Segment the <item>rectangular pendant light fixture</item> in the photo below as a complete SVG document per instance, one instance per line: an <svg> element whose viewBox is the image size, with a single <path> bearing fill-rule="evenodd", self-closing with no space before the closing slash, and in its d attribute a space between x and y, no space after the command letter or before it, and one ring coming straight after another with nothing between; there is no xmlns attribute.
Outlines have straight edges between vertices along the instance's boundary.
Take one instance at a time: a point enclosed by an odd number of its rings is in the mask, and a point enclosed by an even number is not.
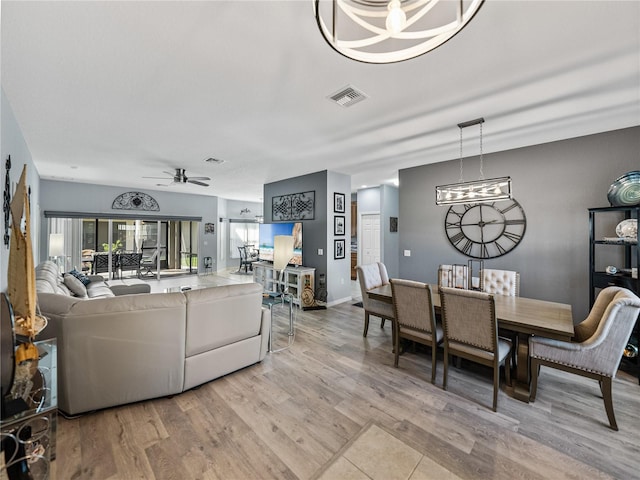
<svg viewBox="0 0 640 480"><path fill-rule="evenodd" d="M460 178L458 183L436 186L436 205L444 205L478 203L485 203L512 198L511 183L511 177L504 177L489 179L485 179L483 173L483 135L482 124L485 122L484 117L458 124L460 132ZM463 182L462 129L479 124L480 154L480 179L475 181Z"/></svg>
<svg viewBox="0 0 640 480"><path fill-rule="evenodd" d="M473 203L489 202L498 200L509 199L512 197L510 177L500 177L502 178L485 179L439 186L436 186L436 205L443 205Z"/></svg>

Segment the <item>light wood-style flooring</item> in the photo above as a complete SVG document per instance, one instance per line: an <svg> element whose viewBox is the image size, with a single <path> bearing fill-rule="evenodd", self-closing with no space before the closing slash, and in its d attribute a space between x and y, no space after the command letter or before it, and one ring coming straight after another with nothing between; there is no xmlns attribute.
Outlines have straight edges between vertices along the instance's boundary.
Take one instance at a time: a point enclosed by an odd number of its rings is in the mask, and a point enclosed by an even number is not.
<svg viewBox="0 0 640 480"><path fill-rule="evenodd" d="M393 367L390 323L383 329L374 321L366 338L362 337L363 311L349 302L323 311L297 312L295 340L291 348L268 355L264 361L180 395L99 411L70 420L58 417L57 457L52 466L51 478L59 480L172 479L285 479L372 478L553 479L638 478L640 474L640 386L629 374L620 373L614 381L614 404L620 432L610 431L597 382L542 367L536 403L528 404L512 399L501 385L497 414L490 410L492 387L491 372L464 362L460 368L450 368L449 391L442 391L442 362L438 366L437 385L430 384L430 356L425 350L407 351L400 359L399 369ZM395 444L409 447L420 466L407 471L402 454L381 455ZM275 349L286 344L286 322L282 312L278 312Z"/></svg>

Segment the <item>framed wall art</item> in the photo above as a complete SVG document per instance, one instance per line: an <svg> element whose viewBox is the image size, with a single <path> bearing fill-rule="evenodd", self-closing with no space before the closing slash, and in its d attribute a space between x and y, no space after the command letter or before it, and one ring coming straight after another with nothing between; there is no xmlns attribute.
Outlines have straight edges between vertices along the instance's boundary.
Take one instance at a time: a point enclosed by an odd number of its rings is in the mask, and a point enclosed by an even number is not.
<svg viewBox="0 0 640 480"><path fill-rule="evenodd" d="M390 217L390 232L394 233L398 231L398 217Z"/></svg>
<svg viewBox="0 0 640 480"><path fill-rule="evenodd" d="M334 219L334 235L345 235L345 216L335 216Z"/></svg>
<svg viewBox="0 0 640 480"><path fill-rule="evenodd" d="M315 190L306 192L291 194L276 196L272 197L272 221L278 221L303 220L313 220L315 213Z"/></svg>
<svg viewBox="0 0 640 480"><path fill-rule="evenodd" d="M345 194L339 193L334 193L334 212L337 213L345 213Z"/></svg>
<svg viewBox="0 0 640 480"><path fill-rule="evenodd" d="M343 239L336 239L338 240L334 240L334 259L344 259L345 257L345 240Z"/></svg>

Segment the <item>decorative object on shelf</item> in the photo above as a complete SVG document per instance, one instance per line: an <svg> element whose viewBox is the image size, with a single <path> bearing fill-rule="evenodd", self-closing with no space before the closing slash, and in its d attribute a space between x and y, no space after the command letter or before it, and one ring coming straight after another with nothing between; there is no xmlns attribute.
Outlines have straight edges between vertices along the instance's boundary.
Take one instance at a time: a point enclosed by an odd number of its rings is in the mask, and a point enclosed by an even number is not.
<svg viewBox="0 0 640 480"><path fill-rule="evenodd" d="M340 239L338 240L334 240L334 259L344 259L345 257L345 241L344 239Z"/></svg>
<svg viewBox="0 0 640 480"><path fill-rule="evenodd" d="M638 232L638 223L637 219L625 219L619 223L616 227L616 233L618 237L628 239L636 239Z"/></svg>
<svg viewBox="0 0 640 480"><path fill-rule="evenodd" d="M345 213L345 194L339 193L334 193L334 213Z"/></svg>
<svg viewBox="0 0 640 480"><path fill-rule="evenodd" d="M334 219L334 235L345 235L345 216L335 216Z"/></svg>
<svg viewBox="0 0 640 480"><path fill-rule="evenodd" d="M483 171L483 129L484 117L458 124L460 132L460 175L458 183L436 186L436 205L444 205L489 202L512 198L510 177L503 177L491 179L485 179ZM464 182L463 176L462 129L474 125L479 125L480 153L480 179L475 181Z"/></svg>
<svg viewBox="0 0 640 480"><path fill-rule="evenodd" d="M112 209L127 210L158 211L160 211L159 205L155 199L146 193L138 192L126 192L116 197L112 204Z"/></svg>
<svg viewBox="0 0 640 480"><path fill-rule="evenodd" d="M11 199L10 180L11 158L8 154L6 161L6 165L5 186L3 196L4 227L5 230L4 235L4 245L9 248L10 238L9 232L10 228L10 207Z"/></svg>
<svg viewBox="0 0 640 480"><path fill-rule="evenodd" d="M610 265L605 268L606 273L613 275L617 273L618 271L617 267Z"/></svg>
<svg viewBox="0 0 640 480"><path fill-rule="evenodd" d="M624 350L623 355L628 358L634 358L638 356L638 348L637 346L632 344L633 343L628 343Z"/></svg>
<svg viewBox="0 0 640 480"><path fill-rule="evenodd" d="M451 205L445 217L445 232L452 246L468 257L480 259L496 258L504 255L512 250L521 242L526 230L526 217L522 206L514 199L490 203L484 203L457 205Z"/></svg>
<svg viewBox="0 0 640 480"><path fill-rule="evenodd" d="M314 219L315 209L315 190L306 192L291 194L276 196L272 197L272 221L278 221L301 220L310 220Z"/></svg>
<svg viewBox="0 0 640 480"><path fill-rule="evenodd" d="M318 289L315 292L315 300L321 302L326 303L328 294L326 287L326 278L325 274L320 274L318 283L319 285Z"/></svg>
<svg viewBox="0 0 640 480"><path fill-rule="evenodd" d="M346 57L362 62L379 64L392 63L407 60L428 53L452 38L468 24L483 4L483 0L475 0L454 2L443 0L314 0L314 11L317 24L323 37L332 48Z"/></svg>
<svg viewBox="0 0 640 480"><path fill-rule="evenodd" d="M617 178L611 185L608 191L607 196L608 200L612 206L624 207L640 205L640 170L635 171L631 171Z"/></svg>
<svg viewBox="0 0 640 480"><path fill-rule="evenodd" d="M483 273L484 268L484 264L483 260L471 259L467 261L468 267L468 290L482 290L481 285L481 276Z"/></svg>

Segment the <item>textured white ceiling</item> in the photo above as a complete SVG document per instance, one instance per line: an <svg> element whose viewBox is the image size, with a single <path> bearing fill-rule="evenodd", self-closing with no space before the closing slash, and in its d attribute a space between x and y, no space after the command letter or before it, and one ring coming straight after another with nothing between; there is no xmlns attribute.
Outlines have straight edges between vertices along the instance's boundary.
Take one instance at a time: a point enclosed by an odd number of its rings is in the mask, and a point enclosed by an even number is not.
<svg viewBox="0 0 640 480"><path fill-rule="evenodd" d="M164 189L256 201L262 198L262 184L325 169L351 175L353 188L391 182L402 168L459 158L459 123L484 116L484 153L640 125L640 1L487 1L467 28L436 51L405 62L386 65L363 64L344 58L329 47L317 30L311 0L292 1L126 2L2 2L2 84L42 178L95 183L151 190ZM178 167L187 169L187 176L212 176L211 186L155 186L162 180L144 179ZM346 109L331 102L326 97L347 85L352 85L370 97ZM479 154L478 129L464 129L464 157ZM492 172L489 155L485 156L485 175L498 176L509 172ZM221 166L204 163L209 156L226 160Z"/></svg>

